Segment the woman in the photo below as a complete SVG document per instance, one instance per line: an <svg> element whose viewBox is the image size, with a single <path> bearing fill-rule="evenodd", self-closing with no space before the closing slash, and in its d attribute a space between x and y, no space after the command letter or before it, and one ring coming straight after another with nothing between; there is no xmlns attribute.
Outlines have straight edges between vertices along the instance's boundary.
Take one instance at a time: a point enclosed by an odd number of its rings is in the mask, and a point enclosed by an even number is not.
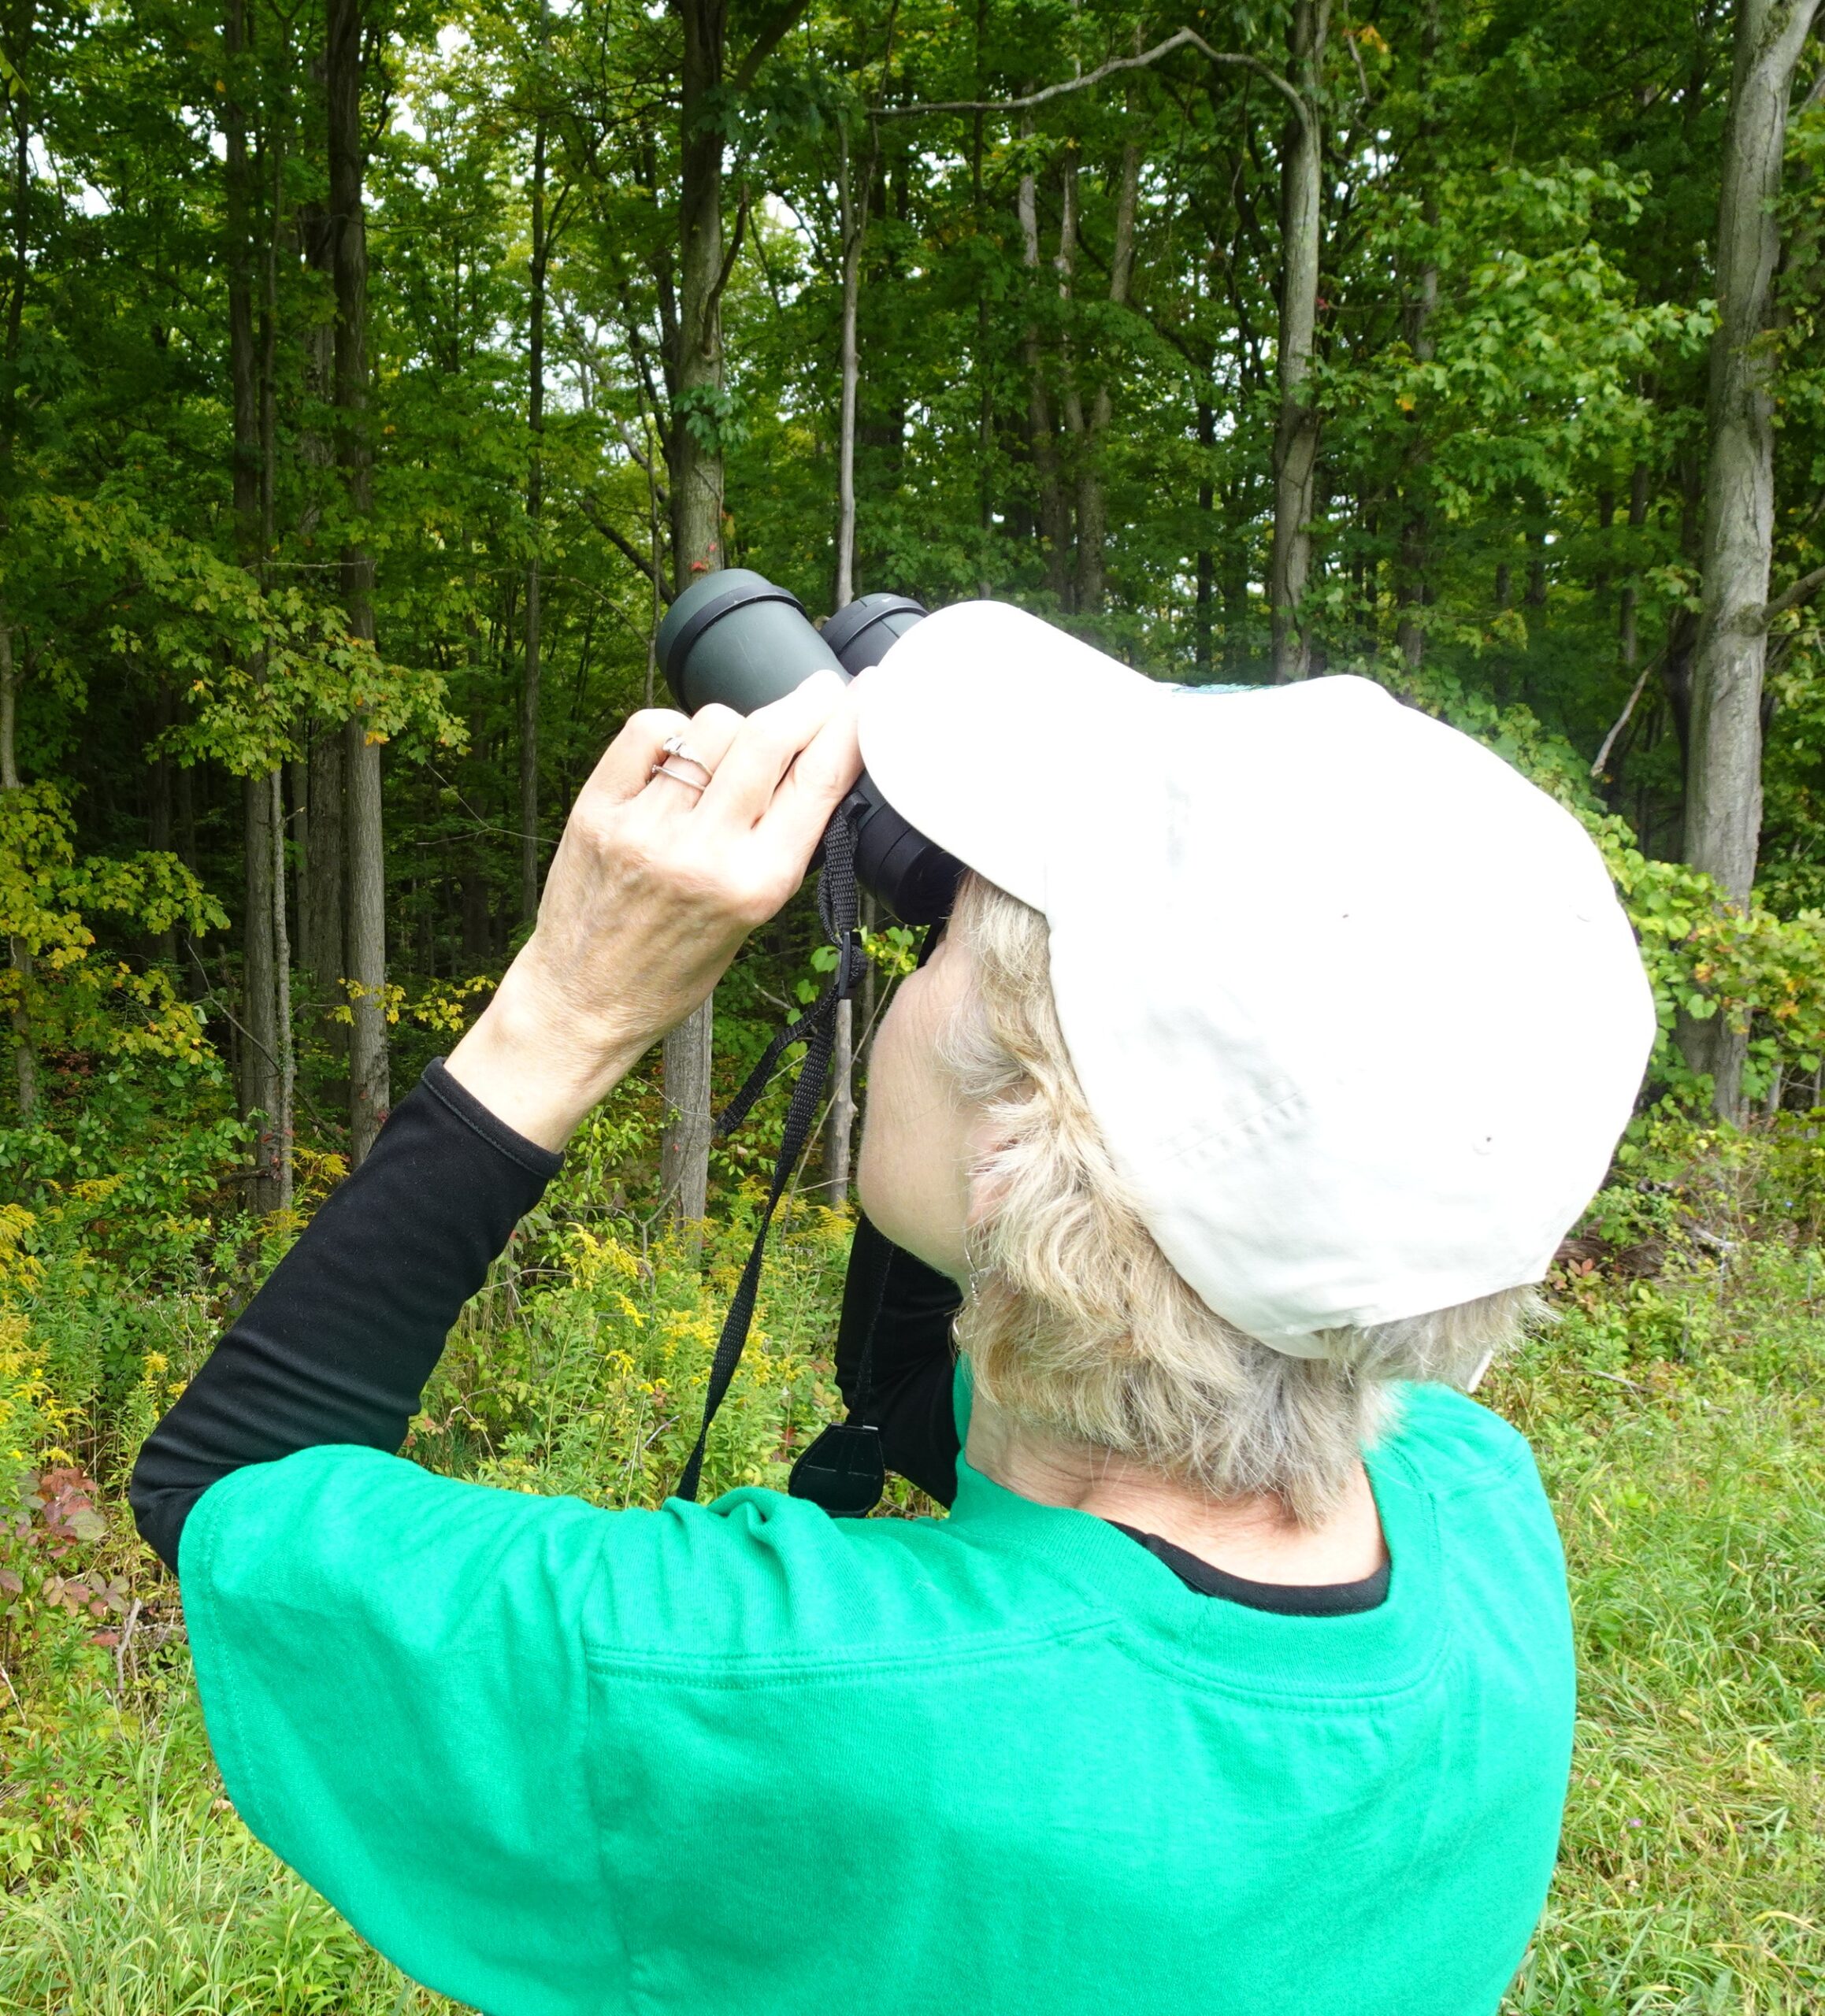
<svg viewBox="0 0 1825 2016"><path fill-rule="evenodd" d="M402 1106L147 1444L134 1483L141 1529L180 1571L210 1732L230 1792L252 1828L417 1978L487 2011L1100 2010L1488 2012L1518 1965L1549 1881L1568 1762L1573 1681L1561 1559L1532 1461L1518 1436L1459 1393L1523 1323L1553 1245L1593 1189L1633 1095L1652 1025L1638 962L1594 852L1567 817L1486 753L1352 680L1222 700L1155 687L1015 612L972 604L929 618L851 696L821 680L753 717L636 716L573 810L531 940L477 1026ZM850 1288L881 1314L859 1415L881 1425L889 1459L955 1503L947 1521L846 1522L766 1491L618 1514L437 1479L394 1456L447 1330L592 1104L715 983L745 932L785 901L858 768L857 711L870 769L896 806L974 869L937 953L900 991L874 1051L859 1187L872 1221Z"/></svg>

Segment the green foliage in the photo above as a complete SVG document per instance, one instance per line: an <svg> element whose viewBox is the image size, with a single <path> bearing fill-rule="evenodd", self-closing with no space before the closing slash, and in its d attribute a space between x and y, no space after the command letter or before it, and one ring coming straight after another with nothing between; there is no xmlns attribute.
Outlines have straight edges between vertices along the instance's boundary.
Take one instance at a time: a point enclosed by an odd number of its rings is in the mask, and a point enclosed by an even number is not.
<svg viewBox="0 0 1825 2016"><path fill-rule="evenodd" d="M87 1056L158 1057L201 1067L206 1057L203 1024L192 1006L179 997L167 970L90 957L97 939L84 915L106 915L155 933L180 927L198 934L227 924L226 914L190 870L169 853L142 853L124 859L76 855L73 818L64 795L54 784L42 782L0 793L0 931L16 948L14 961L0 973L0 1007L32 1043Z"/></svg>

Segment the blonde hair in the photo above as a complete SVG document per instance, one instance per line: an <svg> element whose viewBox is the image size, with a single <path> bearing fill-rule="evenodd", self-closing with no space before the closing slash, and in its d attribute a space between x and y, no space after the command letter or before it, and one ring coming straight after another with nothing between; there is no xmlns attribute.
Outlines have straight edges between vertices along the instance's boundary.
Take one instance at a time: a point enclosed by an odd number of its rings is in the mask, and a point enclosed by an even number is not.
<svg viewBox="0 0 1825 2016"><path fill-rule="evenodd" d="M1400 1321L1325 1333L1332 1355L1315 1361L1278 1353L1214 1314L1171 1266L1146 1228L1114 1166L1079 1086L1060 1032L1050 984L1048 927L1042 916L974 873L966 878L948 928L974 961L974 984L944 1036L944 1054L964 1097L988 1111L987 1147L973 1172L977 1201L967 1240L972 1281L956 1329L979 1392L1021 1424L1054 1440L1109 1451L1219 1497L1271 1495L1301 1525L1318 1524L1338 1503L1361 1452L1392 1425L1395 1380L1440 1380L1467 1388L1540 1311L1534 1291L1523 1288Z"/></svg>

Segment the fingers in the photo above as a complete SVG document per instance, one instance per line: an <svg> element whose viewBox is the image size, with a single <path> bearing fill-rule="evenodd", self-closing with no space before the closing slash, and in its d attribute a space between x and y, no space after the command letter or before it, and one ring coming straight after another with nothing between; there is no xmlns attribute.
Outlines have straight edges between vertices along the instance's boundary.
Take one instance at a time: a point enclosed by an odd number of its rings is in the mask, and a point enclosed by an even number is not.
<svg viewBox="0 0 1825 2016"><path fill-rule="evenodd" d="M844 683L833 672L814 674L791 694L751 715L729 747L703 799L702 810L726 826L742 830L752 828L766 815L788 771L839 711L848 713Z"/></svg>
<svg viewBox="0 0 1825 2016"><path fill-rule="evenodd" d="M653 765L659 760L664 743L673 736L684 735L709 770L714 772L743 725L741 717L727 706L713 703L689 718L671 709L647 709L633 713L604 753L584 789L587 794L618 802L633 798L648 788Z"/></svg>
<svg viewBox="0 0 1825 2016"><path fill-rule="evenodd" d="M855 784L862 769L856 709L845 703L829 717L788 772L762 821L762 832L784 853L807 863L835 809Z"/></svg>
<svg viewBox="0 0 1825 2016"><path fill-rule="evenodd" d="M670 736L688 732L692 725L681 713L666 709L647 709L632 714L603 754L584 788L583 796L601 796L614 802L628 800L645 789L664 741Z"/></svg>
<svg viewBox="0 0 1825 2016"><path fill-rule="evenodd" d="M720 767L744 724L742 717L732 709L718 703L711 703L691 717L686 737L690 747L713 773Z"/></svg>

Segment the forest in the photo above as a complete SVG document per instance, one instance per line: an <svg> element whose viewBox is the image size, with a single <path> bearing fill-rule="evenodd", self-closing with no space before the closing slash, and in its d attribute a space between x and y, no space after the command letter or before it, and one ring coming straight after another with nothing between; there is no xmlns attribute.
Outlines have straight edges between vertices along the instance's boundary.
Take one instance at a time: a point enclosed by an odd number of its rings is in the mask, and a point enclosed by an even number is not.
<svg viewBox="0 0 1825 2016"><path fill-rule="evenodd" d="M655 639L675 595L722 566L756 568L822 617L866 592L1014 600L1162 680L1249 685L1356 672L1485 740L1575 812L1604 850L1656 984L1661 1040L1613 1177L1548 1284L1558 1318L1485 1392L1534 1439L1566 1536L1584 1681L1560 1879L1508 2006L1514 2012L1793 2012L1825 2006L1825 1336L1815 1291L1825 1197L1825 11L1817 0L1257 0L1167 11L1115 0L0 0L0 2007L60 2013L451 2009L403 1980L244 1832L212 1776L174 1584L133 1534L124 1484L146 1429L433 1057L448 1051L526 937L569 802L629 713L667 699ZM717 1328L759 1212L784 1109L777 1091L727 1137L712 1117L829 968L808 888L592 1121L453 1340L407 1453L454 1473L620 1505L662 1499L690 1449ZM707 1473L711 1486L772 1482L837 1403L829 1354L869 1041L915 935L871 910L870 961Z"/></svg>

